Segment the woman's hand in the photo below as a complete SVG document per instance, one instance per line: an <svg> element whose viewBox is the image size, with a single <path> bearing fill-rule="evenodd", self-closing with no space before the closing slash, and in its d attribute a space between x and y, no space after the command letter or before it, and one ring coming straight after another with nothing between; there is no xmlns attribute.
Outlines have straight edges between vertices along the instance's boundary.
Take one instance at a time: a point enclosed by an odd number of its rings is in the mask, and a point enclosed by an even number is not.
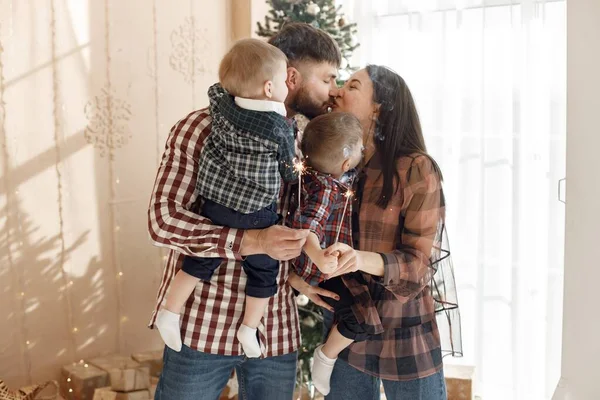
<svg viewBox="0 0 600 400"><path fill-rule="evenodd" d="M337 251L338 255L338 268L327 278L330 278L359 270L374 276L384 277L385 271L385 267L384 260L381 254L373 252L355 250L350 246L346 244L338 242L326 249L324 253L334 255Z"/></svg>
<svg viewBox="0 0 600 400"><path fill-rule="evenodd" d="M338 267L327 277L330 278L357 271L361 264L360 253L347 244L338 242L325 249L325 254L329 255L333 255L337 254L338 260Z"/></svg>
<svg viewBox="0 0 600 400"><path fill-rule="evenodd" d="M317 286L312 286L307 283L295 273L296 272L291 271L288 277L287 283L299 292L304 295L308 297L312 302L321 307L325 308L330 311L334 311L332 307L327 304L320 296L332 298L339 301L339 296L335 293L321 288Z"/></svg>

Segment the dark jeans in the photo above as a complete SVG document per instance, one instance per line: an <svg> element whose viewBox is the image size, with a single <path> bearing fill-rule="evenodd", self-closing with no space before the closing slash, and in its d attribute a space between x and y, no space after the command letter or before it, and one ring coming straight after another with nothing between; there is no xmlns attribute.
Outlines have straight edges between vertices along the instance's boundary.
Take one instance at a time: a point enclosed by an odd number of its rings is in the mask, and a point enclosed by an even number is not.
<svg viewBox="0 0 600 400"><path fill-rule="evenodd" d="M251 214L244 214L228 208L207 199L203 204L201 214L211 220L214 224L239 229L264 229L276 224L279 219L276 209L276 203ZM279 269L279 262L264 254L247 256L242 264L247 277L246 294L251 297L266 298L273 296L277 290L276 280ZM186 256L183 261L182 270L190 275L205 281L210 280L214 272L222 262L222 258L199 258Z"/></svg>
<svg viewBox="0 0 600 400"><path fill-rule="evenodd" d="M359 323L354 314L352 308L354 301L352 294L343 282L341 277L336 277L319 283L320 287L338 294L340 298L338 301L325 296L321 297L327 304L334 308L334 313L335 321L338 325L339 332L345 337L354 341L363 341L369 338L369 334L363 325Z"/></svg>

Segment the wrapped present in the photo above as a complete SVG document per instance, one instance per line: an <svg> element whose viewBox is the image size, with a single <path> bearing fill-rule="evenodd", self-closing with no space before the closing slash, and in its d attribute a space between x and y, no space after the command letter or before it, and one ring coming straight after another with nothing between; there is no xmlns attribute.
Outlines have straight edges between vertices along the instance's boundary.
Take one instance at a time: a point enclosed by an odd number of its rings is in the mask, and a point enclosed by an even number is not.
<svg viewBox="0 0 600 400"><path fill-rule="evenodd" d="M155 377L159 377L162 370L163 362L163 351L152 351L148 352L138 353L132 355L132 359L137 362L142 366L149 367L150 371L150 376Z"/></svg>
<svg viewBox="0 0 600 400"><path fill-rule="evenodd" d="M151 400L150 393L149 389L143 390L125 392L113 391L111 387L105 387L96 389L94 395L93 400Z"/></svg>
<svg viewBox="0 0 600 400"><path fill-rule="evenodd" d="M13 391L0 379L0 400L33 400L37 399L42 400L56 400L58 396L58 384L54 381L49 381L45 383L24 387L16 391Z"/></svg>
<svg viewBox="0 0 600 400"><path fill-rule="evenodd" d="M60 388L61 395L67 400L92 400L93 398L95 389L99 387L103 387L109 384L109 377L107 372L87 363L82 361L64 366L61 371Z"/></svg>
<svg viewBox="0 0 600 400"><path fill-rule="evenodd" d="M448 400L473 400L473 395L474 367L470 366L454 365L445 365L444 369L447 391Z"/></svg>
<svg viewBox="0 0 600 400"><path fill-rule="evenodd" d="M93 359L88 362L93 365L107 372L109 376L109 383L113 390L122 392L126 392L149 389L150 385L150 372L149 367L144 367L129 357L118 355L110 355Z"/></svg>
<svg viewBox="0 0 600 400"><path fill-rule="evenodd" d="M154 399L156 390L158 384L159 378L155 377L151 377L150 380L150 398L153 399Z"/></svg>

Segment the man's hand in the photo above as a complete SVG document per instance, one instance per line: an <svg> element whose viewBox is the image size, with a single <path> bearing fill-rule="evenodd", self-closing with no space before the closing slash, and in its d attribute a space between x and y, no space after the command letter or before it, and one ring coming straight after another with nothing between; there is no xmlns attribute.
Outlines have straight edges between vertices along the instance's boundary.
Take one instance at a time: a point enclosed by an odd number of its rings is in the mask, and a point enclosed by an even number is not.
<svg viewBox="0 0 600 400"><path fill-rule="evenodd" d="M288 278L287 283L299 292L304 295L308 297L311 301L317 305L326 309L332 312L334 311L332 307L327 304L320 296L332 298L339 301L339 296L335 293L324 289L317 286L312 286L307 283L294 272L290 271Z"/></svg>
<svg viewBox="0 0 600 400"><path fill-rule="evenodd" d="M360 261L360 253L347 244L338 242L325 249L325 254L338 256L338 268L327 277L331 278L348 273L357 271L359 269Z"/></svg>
<svg viewBox="0 0 600 400"><path fill-rule="evenodd" d="M299 256L306 241L306 239L310 231L306 230L293 229L280 225L275 225L265 229L255 230L245 230L241 245L240 254L243 256L258 254L265 254L274 259L281 261L285 261L293 259Z"/></svg>

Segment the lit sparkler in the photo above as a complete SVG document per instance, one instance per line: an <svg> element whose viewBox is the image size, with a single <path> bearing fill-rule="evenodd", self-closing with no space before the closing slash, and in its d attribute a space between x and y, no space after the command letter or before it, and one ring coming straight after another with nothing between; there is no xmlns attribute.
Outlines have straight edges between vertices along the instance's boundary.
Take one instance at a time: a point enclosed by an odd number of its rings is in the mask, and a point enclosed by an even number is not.
<svg viewBox="0 0 600 400"><path fill-rule="evenodd" d="M301 197L301 192L302 176L306 171L306 167L304 163L304 162L299 159L295 159L294 162L294 170L297 172L298 176L298 207L300 207Z"/></svg>
<svg viewBox="0 0 600 400"><path fill-rule="evenodd" d="M350 200L353 196L354 194L353 192L349 187L344 195L346 198L345 204L342 215L342 219L339 226L336 234L335 243L339 242L338 241L342 226L345 219L345 216L348 204Z"/></svg>

